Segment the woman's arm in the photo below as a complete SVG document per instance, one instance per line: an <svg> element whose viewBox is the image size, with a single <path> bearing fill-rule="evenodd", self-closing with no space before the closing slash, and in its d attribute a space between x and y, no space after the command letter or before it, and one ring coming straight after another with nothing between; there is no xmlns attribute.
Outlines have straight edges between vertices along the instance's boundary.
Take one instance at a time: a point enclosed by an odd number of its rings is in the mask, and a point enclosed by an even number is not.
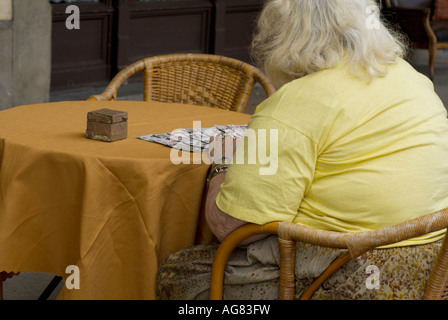
<svg viewBox="0 0 448 320"><path fill-rule="evenodd" d="M235 218L220 210L217 206L215 201L218 194L225 179L226 173L218 173L212 177L210 181L206 199L205 214L206 220L211 230L219 241L223 241L228 234L249 222L242 220ZM221 164L224 159L231 159L239 143L239 139L233 139L230 137L225 137L221 136L211 137L209 147L209 157L213 165L214 164ZM241 243L242 245L250 243L266 237L266 234L249 238L245 240Z"/></svg>
<svg viewBox="0 0 448 320"><path fill-rule="evenodd" d="M215 201L216 197L220 190L221 185L224 181L225 177L225 173L220 173L213 178L210 182L206 200L205 215L208 224L211 230L216 237L221 241L229 234L234 230L243 225L247 223L247 222L237 219L225 213L218 208Z"/></svg>
<svg viewBox="0 0 448 320"><path fill-rule="evenodd" d="M215 200L220 190L221 185L224 181L225 177L225 173L220 173L210 180L208 192L206 200L205 215L208 224L211 230L219 241L223 241L227 235L228 235L239 227L248 223L248 222L232 217L219 209L216 204ZM245 245L264 238L268 235L263 234L251 237L241 242L241 245Z"/></svg>

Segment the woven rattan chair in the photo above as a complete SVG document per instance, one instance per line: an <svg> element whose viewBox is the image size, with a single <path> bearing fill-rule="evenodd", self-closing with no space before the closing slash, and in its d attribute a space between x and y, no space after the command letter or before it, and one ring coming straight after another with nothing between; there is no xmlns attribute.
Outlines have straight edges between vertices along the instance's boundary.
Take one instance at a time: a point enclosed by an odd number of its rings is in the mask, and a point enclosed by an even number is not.
<svg viewBox="0 0 448 320"><path fill-rule="evenodd" d="M393 26L397 26L408 36L410 45L415 48L428 49L429 55L429 78L434 81L434 66L437 51L441 49L448 49L448 20L434 20L435 6L435 0L384 0L385 6L383 11L384 16Z"/></svg>
<svg viewBox="0 0 448 320"><path fill-rule="evenodd" d="M443 210L403 223L366 232L352 233L342 233L319 230L287 222L275 222L264 225L247 224L234 231L222 242L216 253L212 268L210 291L210 300L221 300L223 296L223 288L224 272L227 261L232 251L240 242L249 237L258 234L274 234L278 235L280 262L279 300L293 300L295 296L294 270L296 241L304 242L327 247L348 249L348 251L337 258L328 267L307 289L299 299L304 300L310 299L314 293L325 281L329 277L349 261L374 248L394 243L446 228L448 227L448 208ZM448 300L448 238L446 235L431 273L427 281L423 300Z"/></svg>
<svg viewBox="0 0 448 320"><path fill-rule="evenodd" d="M276 91L267 77L256 67L238 60L222 56L205 54L172 54L152 57L140 60L125 68L115 76L102 94L92 96L87 100L116 100L118 88L130 77L138 72L143 72L144 82L144 100L174 103L181 103L219 108L240 112L244 111L252 92L255 83L259 82L269 96Z"/></svg>

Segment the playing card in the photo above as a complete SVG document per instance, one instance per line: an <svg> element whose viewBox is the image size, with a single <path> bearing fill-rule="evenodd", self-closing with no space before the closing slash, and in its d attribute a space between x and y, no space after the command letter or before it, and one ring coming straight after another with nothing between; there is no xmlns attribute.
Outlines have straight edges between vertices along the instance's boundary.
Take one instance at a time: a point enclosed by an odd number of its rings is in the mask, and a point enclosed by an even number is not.
<svg viewBox="0 0 448 320"><path fill-rule="evenodd" d="M243 138L247 129L247 125L215 125L214 127L204 128L196 128L192 129L188 128L176 130L172 132L159 134L152 134L136 137L146 141L158 143L173 148L190 152L200 152L208 150L209 147L210 137L218 135L231 136L234 138Z"/></svg>

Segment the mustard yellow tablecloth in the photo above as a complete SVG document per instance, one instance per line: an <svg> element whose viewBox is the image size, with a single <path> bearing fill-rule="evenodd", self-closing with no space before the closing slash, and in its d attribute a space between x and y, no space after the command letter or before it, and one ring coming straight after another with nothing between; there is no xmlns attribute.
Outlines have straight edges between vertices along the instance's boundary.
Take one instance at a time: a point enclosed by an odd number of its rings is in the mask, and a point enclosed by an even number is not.
<svg viewBox="0 0 448 320"><path fill-rule="evenodd" d="M155 276L159 263L170 254L194 243L205 180L209 167L206 163L173 165L170 159L171 148L136 138L141 135L167 132L180 128L191 128L194 121L201 121L202 127L248 123L249 115L196 106L150 102L121 102L61 102L17 107L0 112L0 271L55 273L65 278L73 273L66 271L67 266L74 265L79 268L80 289L62 289L59 299L155 299ZM87 139L85 135L87 111L106 108L128 112L128 139L111 143Z"/></svg>

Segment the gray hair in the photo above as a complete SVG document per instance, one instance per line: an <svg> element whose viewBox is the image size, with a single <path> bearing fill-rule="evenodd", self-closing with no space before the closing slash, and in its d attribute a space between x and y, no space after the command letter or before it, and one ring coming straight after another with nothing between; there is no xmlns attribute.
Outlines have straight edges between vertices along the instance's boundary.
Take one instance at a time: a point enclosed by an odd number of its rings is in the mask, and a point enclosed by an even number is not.
<svg viewBox="0 0 448 320"><path fill-rule="evenodd" d="M275 86L279 87L290 81L321 70L331 68L342 62L347 63L355 76L370 78L387 75L388 65L396 63L398 57L403 57L407 51L403 36L390 30L380 18L380 10L375 0L267 0L259 17L256 31L252 44L252 54L255 59L265 71Z"/></svg>

